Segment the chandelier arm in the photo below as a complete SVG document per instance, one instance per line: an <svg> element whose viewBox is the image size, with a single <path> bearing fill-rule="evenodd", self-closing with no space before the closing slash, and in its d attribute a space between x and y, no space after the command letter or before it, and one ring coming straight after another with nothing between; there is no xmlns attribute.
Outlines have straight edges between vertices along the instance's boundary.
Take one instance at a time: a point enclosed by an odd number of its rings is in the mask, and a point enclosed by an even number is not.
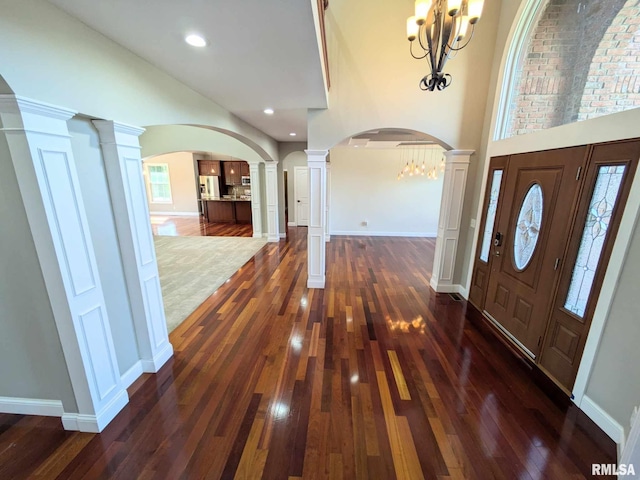
<svg viewBox="0 0 640 480"><path fill-rule="evenodd" d="M454 48L450 46L449 45L449 50L455 52L459 51L463 49L469 44L473 37L475 30L475 25L474 25L471 32L463 46Z"/></svg>
<svg viewBox="0 0 640 480"><path fill-rule="evenodd" d="M444 68L446 62L449 56L450 51L449 47L449 43L452 33L454 30L454 19L445 14L442 14L444 19L442 29L440 41L441 41L440 53L438 61L437 70L438 72L442 72Z"/></svg>
<svg viewBox="0 0 640 480"><path fill-rule="evenodd" d="M424 55L422 56L416 56L413 52L413 42L410 42L410 52L413 58L416 59L421 60L419 59L423 59L431 52L426 51Z"/></svg>

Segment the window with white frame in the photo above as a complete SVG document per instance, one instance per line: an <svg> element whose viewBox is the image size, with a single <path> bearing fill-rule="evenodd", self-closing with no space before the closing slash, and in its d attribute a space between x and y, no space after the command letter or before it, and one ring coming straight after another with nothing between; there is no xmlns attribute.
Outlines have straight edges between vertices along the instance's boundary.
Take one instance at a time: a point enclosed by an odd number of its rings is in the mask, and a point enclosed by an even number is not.
<svg viewBox="0 0 640 480"><path fill-rule="evenodd" d="M147 172L150 196L150 201L153 203L172 203L170 180L168 164L146 164Z"/></svg>

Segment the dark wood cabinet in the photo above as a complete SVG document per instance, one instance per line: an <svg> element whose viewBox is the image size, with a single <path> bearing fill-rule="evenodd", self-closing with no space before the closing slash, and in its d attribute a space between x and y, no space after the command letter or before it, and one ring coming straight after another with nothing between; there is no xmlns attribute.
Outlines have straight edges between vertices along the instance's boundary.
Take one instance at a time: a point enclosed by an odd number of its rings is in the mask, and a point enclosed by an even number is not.
<svg viewBox="0 0 640 480"><path fill-rule="evenodd" d="M228 161L223 162L224 177L224 181L226 185L240 185L241 183L240 162Z"/></svg>
<svg viewBox="0 0 640 480"><path fill-rule="evenodd" d="M240 185L242 184L241 179L242 176L249 176L249 166L247 162L241 161L223 161L224 181L225 185L231 186Z"/></svg>
<svg viewBox="0 0 640 480"><path fill-rule="evenodd" d="M220 176L222 172L221 171L221 162L218 160L198 160L198 175L216 176Z"/></svg>
<svg viewBox="0 0 640 480"><path fill-rule="evenodd" d="M247 224L251 223L252 216L251 207L251 202L245 201L239 201L235 203L236 223Z"/></svg>
<svg viewBox="0 0 640 480"><path fill-rule="evenodd" d="M244 200L208 200L203 202L203 214L209 223L229 223L250 224L252 221L251 202Z"/></svg>

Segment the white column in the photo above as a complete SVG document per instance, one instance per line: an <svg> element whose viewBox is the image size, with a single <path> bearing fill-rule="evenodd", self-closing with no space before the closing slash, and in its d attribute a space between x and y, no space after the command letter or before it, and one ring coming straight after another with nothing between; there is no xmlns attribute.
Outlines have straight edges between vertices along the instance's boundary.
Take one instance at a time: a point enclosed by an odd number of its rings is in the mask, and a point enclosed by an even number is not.
<svg viewBox="0 0 640 480"><path fill-rule="evenodd" d="M331 187L331 163L327 162L326 165L326 204L325 227L325 241L330 243L330 209Z"/></svg>
<svg viewBox="0 0 640 480"><path fill-rule="evenodd" d="M173 349L169 341L160 283L142 171L142 162L138 137L143 133L143 129L110 121L94 120L93 122L99 132L120 249L122 254L124 270L143 372L154 373L173 355Z"/></svg>
<svg viewBox="0 0 640 480"><path fill-rule="evenodd" d="M250 170L251 192L252 224L253 228L253 237L258 238L262 238L263 233L262 230L262 219L261 196L261 189L259 169L259 163L249 163Z"/></svg>
<svg viewBox="0 0 640 480"><path fill-rule="evenodd" d="M459 286L453 284L457 249L459 241L461 221L467 176L470 158L474 151L470 150L454 150L445 152L446 164L442 197L434 259L433 271L430 284L436 292L449 293L458 292Z"/></svg>
<svg viewBox="0 0 640 480"><path fill-rule="evenodd" d="M67 123L75 112L12 95L0 95L0 115L3 133L6 137L55 320L79 412L64 412L62 419L65 429L92 432L100 432L128 402L128 395L121 382L109 321L77 174Z"/></svg>
<svg viewBox="0 0 640 480"><path fill-rule="evenodd" d="M279 242L280 238L279 233L278 204L278 188L277 161L265 162L265 180L267 211L267 224L268 242Z"/></svg>
<svg viewBox="0 0 640 480"><path fill-rule="evenodd" d="M323 150L306 150L308 159L309 199L308 251L308 275L307 288L325 288L326 254L325 236L327 187L326 182L326 157L329 151Z"/></svg>

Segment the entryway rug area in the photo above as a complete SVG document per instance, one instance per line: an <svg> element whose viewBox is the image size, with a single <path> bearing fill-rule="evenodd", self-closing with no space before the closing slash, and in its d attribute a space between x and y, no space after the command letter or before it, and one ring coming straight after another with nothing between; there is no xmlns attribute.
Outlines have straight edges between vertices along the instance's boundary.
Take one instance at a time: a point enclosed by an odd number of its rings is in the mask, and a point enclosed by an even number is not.
<svg viewBox="0 0 640 480"><path fill-rule="evenodd" d="M204 300L214 292L243 265L249 260L267 243L265 239L233 237L190 237L156 236L154 238L168 331L172 331L190 315Z"/></svg>

